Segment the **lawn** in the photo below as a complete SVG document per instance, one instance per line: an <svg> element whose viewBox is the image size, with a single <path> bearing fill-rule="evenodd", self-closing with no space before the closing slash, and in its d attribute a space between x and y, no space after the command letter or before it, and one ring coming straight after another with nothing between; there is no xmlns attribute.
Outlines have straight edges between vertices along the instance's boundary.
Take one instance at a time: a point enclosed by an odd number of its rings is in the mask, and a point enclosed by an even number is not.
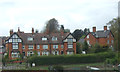
<svg viewBox="0 0 120 72"><path fill-rule="evenodd" d="M63 66L64 70L86 70L87 68L85 67L89 66L92 67L96 67L100 69L101 70L114 70L115 69L116 71L117 67L108 67L103 64L105 63L90 63L88 64L74 64L64 65L60 65ZM47 66L41 65L43 66L29 67L27 69L26 64L27 63L23 63L21 64L18 63L14 64L7 64L7 66L15 66L19 67L11 70L48 70L48 67L50 66L46 65ZM6 68L6 70L7 70L7 69ZM89 70L89 69L88 68L88 70Z"/></svg>

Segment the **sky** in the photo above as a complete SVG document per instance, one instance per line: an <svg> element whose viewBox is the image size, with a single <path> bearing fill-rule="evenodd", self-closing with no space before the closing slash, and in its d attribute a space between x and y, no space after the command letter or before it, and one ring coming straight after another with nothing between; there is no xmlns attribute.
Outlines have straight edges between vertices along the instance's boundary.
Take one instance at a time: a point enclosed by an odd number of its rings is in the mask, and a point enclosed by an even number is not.
<svg viewBox="0 0 120 72"><path fill-rule="evenodd" d="M119 0L0 0L0 36L9 36L9 32L12 28L15 33L18 29L19 26L20 30L26 32L24 33L31 32L32 28L32 26L35 30L38 29L40 33L40 31L44 28L46 22L51 19L54 18L58 21L59 25L64 25L65 30L66 29L70 29L71 32L74 32L74 30L79 29L89 28L90 30L91 31L92 31L92 27L95 26L97 30L102 30L104 25L114 18L118 17L118 4Z"/></svg>

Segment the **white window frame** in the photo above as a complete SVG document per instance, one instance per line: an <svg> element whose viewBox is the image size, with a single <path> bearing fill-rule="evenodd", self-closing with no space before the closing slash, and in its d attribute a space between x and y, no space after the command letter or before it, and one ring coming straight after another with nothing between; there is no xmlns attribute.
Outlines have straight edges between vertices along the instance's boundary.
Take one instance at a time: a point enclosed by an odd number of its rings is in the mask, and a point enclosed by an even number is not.
<svg viewBox="0 0 120 72"><path fill-rule="evenodd" d="M46 37L42 37L42 41L46 41L48 39Z"/></svg>
<svg viewBox="0 0 120 72"><path fill-rule="evenodd" d="M67 54L70 55L75 54L73 52L69 52L68 50Z"/></svg>
<svg viewBox="0 0 120 72"><path fill-rule="evenodd" d="M12 52L11 54L12 58L18 58L19 57L19 53L17 52ZM16 55L16 56L15 57L15 55Z"/></svg>
<svg viewBox="0 0 120 72"><path fill-rule="evenodd" d="M48 45L43 45L43 49L48 49Z"/></svg>
<svg viewBox="0 0 120 72"><path fill-rule="evenodd" d="M33 37L28 37L27 40L29 41L33 41Z"/></svg>
<svg viewBox="0 0 120 72"><path fill-rule="evenodd" d="M55 49L58 49L58 45L53 45L54 50Z"/></svg>
<svg viewBox="0 0 120 72"><path fill-rule="evenodd" d="M55 55L55 53L56 52L58 52L56 54L59 55L59 51L54 51L52 51L52 54Z"/></svg>
<svg viewBox="0 0 120 72"><path fill-rule="evenodd" d="M68 44L68 48L73 48L73 45L72 44Z"/></svg>
<svg viewBox="0 0 120 72"><path fill-rule="evenodd" d="M107 42L108 45L110 43L108 39Z"/></svg>
<svg viewBox="0 0 120 72"><path fill-rule="evenodd" d="M34 46L33 45L29 45L28 48L29 49L34 49Z"/></svg>
<svg viewBox="0 0 120 72"><path fill-rule="evenodd" d="M87 40L87 43L90 47L90 42L91 41Z"/></svg>
<svg viewBox="0 0 120 72"><path fill-rule="evenodd" d="M37 54L38 52L38 56L40 56L40 52L38 50Z"/></svg>
<svg viewBox="0 0 120 72"><path fill-rule="evenodd" d="M25 45L24 46L23 44L22 49L25 49Z"/></svg>
<svg viewBox="0 0 120 72"><path fill-rule="evenodd" d="M111 40L111 44L115 43L113 42L115 41Z"/></svg>
<svg viewBox="0 0 120 72"><path fill-rule="evenodd" d="M64 48L64 45L61 45L61 48Z"/></svg>
<svg viewBox="0 0 120 72"><path fill-rule="evenodd" d="M37 45L37 49L40 49L40 45Z"/></svg>
<svg viewBox="0 0 120 72"><path fill-rule="evenodd" d="M50 52L47 52L43 51L42 54L43 55L47 55L48 57L49 53Z"/></svg>
<svg viewBox="0 0 120 72"><path fill-rule="evenodd" d="M32 51L28 51L27 54L27 56L30 56L34 54L34 52Z"/></svg>
<svg viewBox="0 0 120 72"><path fill-rule="evenodd" d="M57 41L57 37L54 37L53 35L52 40L53 41Z"/></svg>

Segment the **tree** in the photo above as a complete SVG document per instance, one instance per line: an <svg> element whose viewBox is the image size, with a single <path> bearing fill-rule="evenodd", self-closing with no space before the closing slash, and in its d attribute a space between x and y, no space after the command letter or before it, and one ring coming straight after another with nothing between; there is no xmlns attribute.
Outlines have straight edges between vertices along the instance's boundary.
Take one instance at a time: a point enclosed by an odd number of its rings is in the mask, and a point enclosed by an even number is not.
<svg viewBox="0 0 120 72"><path fill-rule="evenodd" d="M90 32L89 28L85 28L84 31L85 36L86 35Z"/></svg>
<svg viewBox="0 0 120 72"><path fill-rule="evenodd" d="M114 47L115 51L119 51L118 50L120 51L120 48L117 47L120 47L119 44L120 46L120 44L117 43L120 41L120 38L117 37L119 37L118 34L120 33L119 29L120 30L118 22L119 23L120 22L120 18L113 18L112 20L107 23L107 25L111 25L109 27L112 32L114 36ZM118 41L118 39L119 39L119 40Z"/></svg>
<svg viewBox="0 0 120 72"><path fill-rule="evenodd" d="M88 50L88 46L89 47L86 41L84 41L83 48L82 50L86 52L87 54Z"/></svg>
<svg viewBox="0 0 120 72"><path fill-rule="evenodd" d="M47 22L45 28L43 32L50 33L55 33L59 31L59 26L58 21L54 18L52 19L51 19L48 21Z"/></svg>
<svg viewBox="0 0 120 72"><path fill-rule="evenodd" d="M72 34L77 41L84 35L84 32L80 29L81 30L77 29L72 33Z"/></svg>
<svg viewBox="0 0 120 72"><path fill-rule="evenodd" d="M81 43L76 43L76 53L79 54L81 53L80 44Z"/></svg>

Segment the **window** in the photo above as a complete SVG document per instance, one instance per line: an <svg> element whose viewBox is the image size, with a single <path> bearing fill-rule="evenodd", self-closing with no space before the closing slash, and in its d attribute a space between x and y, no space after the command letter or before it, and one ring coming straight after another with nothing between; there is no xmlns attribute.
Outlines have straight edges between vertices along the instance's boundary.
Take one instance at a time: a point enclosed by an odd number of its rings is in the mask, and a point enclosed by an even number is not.
<svg viewBox="0 0 120 72"><path fill-rule="evenodd" d="M19 57L19 53L17 52L12 52L12 58L18 58Z"/></svg>
<svg viewBox="0 0 120 72"><path fill-rule="evenodd" d="M109 40L107 40L107 44L109 44Z"/></svg>
<svg viewBox="0 0 120 72"><path fill-rule="evenodd" d="M13 49L18 49L18 45L19 44L15 43L12 45Z"/></svg>
<svg viewBox="0 0 120 72"><path fill-rule="evenodd" d="M67 52L67 54L72 55L74 53L72 52Z"/></svg>
<svg viewBox="0 0 120 72"><path fill-rule="evenodd" d="M40 47L41 46L37 45L37 49L40 49Z"/></svg>
<svg viewBox="0 0 120 72"><path fill-rule="evenodd" d="M23 44L22 49L25 49L25 45L24 46Z"/></svg>
<svg viewBox="0 0 120 72"><path fill-rule="evenodd" d="M73 39L71 38L72 39L67 39L68 43L69 44L73 44Z"/></svg>
<svg viewBox="0 0 120 72"><path fill-rule="evenodd" d="M88 45L90 45L89 40L87 40Z"/></svg>
<svg viewBox="0 0 120 72"><path fill-rule="evenodd" d="M53 35L52 40L53 41L57 41L57 37L54 37Z"/></svg>
<svg viewBox="0 0 120 72"><path fill-rule="evenodd" d="M42 52L42 55L47 55L48 57L49 52Z"/></svg>
<svg viewBox="0 0 120 72"><path fill-rule="evenodd" d="M43 45L43 49L48 49L48 45Z"/></svg>
<svg viewBox="0 0 120 72"><path fill-rule="evenodd" d="M38 56L40 56L40 52L38 52Z"/></svg>
<svg viewBox="0 0 120 72"><path fill-rule="evenodd" d="M73 48L73 45L68 45L68 48Z"/></svg>
<svg viewBox="0 0 120 72"><path fill-rule="evenodd" d="M28 53L27 51L27 56L31 56L35 53L31 51L30 51Z"/></svg>
<svg viewBox="0 0 120 72"><path fill-rule="evenodd" d="M111 40L112 45L113 44L113 40Z"/></svg>
<svg viewBox="0 0 120 72"><path fill-rule="evenodd" d="M61 48L64 48L64 45L61 45Z"/></svg>
<svg viewBox="0 0 120 72"><path fill-rule="evenodd" d="M46 41L47 39L48 38L44 37L43 36L42 41Z"/></svg>
<svg viewBox="0 0 120 72"><path fill-rule="evenodd" d="M27 41L28 40L29 41L33 41L33 38L32 37L28 37Z"/></svg>
<svg viewBox="0 0 120 72"><path fill-rule="evenodd" d="M109 35L106 37L109 38Z"/></svg>
<svg viewBox="0 0 120 72"><path fill-rule="evenodd" d="M59 55L59 51L52 51L52 54L55 55Z"/></svg>
<svg viewBox="0 0 120 72"><path fill-rule="evenodd" d="M89 38L89 35L87 35L87 38Z"/></svg>
<svg viewBox="0 0 120 72"><path fill-rule="evenodd" d="M58 45L53 45L54 50L55 49L58 49Z"/></svg>
<svg viewBox="0 0 120 72"><path fill-rule="evenodd" d="M68 48L73 48L73 39L71 38L66 40L68 41Z"/></svg>
<svg viewBox="0 0 120 72"><path fill-rule="evenodd" d="M29 45L28 48L29 49L33 49L33 45Z"/></svg>

